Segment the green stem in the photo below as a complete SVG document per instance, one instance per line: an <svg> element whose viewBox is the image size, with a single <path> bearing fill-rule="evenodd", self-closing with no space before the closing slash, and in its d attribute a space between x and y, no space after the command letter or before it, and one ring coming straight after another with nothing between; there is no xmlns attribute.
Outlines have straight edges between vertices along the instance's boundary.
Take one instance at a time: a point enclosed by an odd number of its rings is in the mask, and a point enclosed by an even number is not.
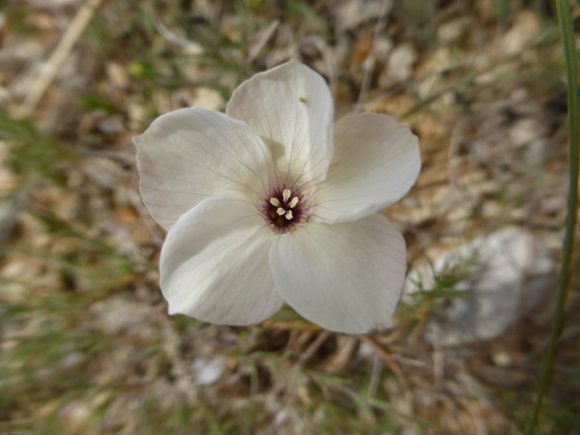
<svg viewBox="0 0 580 435"><path fill-rule="evenodd" d="M542 408L543 399L550 385L555 361L557 348L564 321L564 312L570 280L570 268L573 252L577 217L578 185L579 139L580 139L579 124L578 85L577 81L578 73L573 31L568 0L556 0L556 4L564 51L564 59L567 77L568 130L569 140L569 158L567 211L565 231L562 250L563 254L558 284L557 300L554 317L551 328L549 345L543 361L541 375L538 383L537 394L529 427L527 433L535 434L539 415Z"/></svg>

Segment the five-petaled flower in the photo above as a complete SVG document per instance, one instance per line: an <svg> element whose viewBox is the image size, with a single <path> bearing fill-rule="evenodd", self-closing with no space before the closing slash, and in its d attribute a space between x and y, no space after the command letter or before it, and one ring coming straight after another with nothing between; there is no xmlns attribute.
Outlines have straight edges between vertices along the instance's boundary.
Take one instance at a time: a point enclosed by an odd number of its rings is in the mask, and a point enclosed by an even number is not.
<svg viewBox="0 0 580 435"><path fill-rule="evenodd" d="M333 103L329 88L321 76L299 62L293 60L246 80L234 91L225 114L201 108L185 108L160 116L136 139L141 194L150 213L168 232L160 257L160 284L171 314L180 313L217 324L246 325L260 322L270 317L286 302L305 318L330 330L349 333L363 333L375 328L388 327L399 300L406 270L406 251L404 238L378 211L400 199L414 184L421 167L418 138L391 116L367 113L345 116L333 125Z"/></svg>

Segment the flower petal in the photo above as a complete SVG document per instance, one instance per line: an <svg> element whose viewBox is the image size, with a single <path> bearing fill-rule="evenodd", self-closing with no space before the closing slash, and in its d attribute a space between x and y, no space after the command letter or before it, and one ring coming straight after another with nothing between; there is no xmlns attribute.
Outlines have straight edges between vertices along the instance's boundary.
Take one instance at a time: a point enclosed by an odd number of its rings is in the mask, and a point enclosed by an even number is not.
<svg viewBox="0 0 580 435"><path fill-rule="evenodd" d="M255 75L240 85L233 93L226 110L226 114L243 121L270 146L278 164L279 175L284 182L284 177L305 181L320 180L324 179L332 154L332 139L333 105L329 88L323 78L316 72L297 61L292 60L270 70Z"/></svg>
<svg viewBox="0 0 580 435"><path fill-rule="evenodd" d="M248 126L221 113L200 108L185 108L163 115L156 119L144 133L134 139L138 152L138 166L141 179L140 184L141 193L148 210L162 227L169 229L181 215L204 199L211 195L231 191L249 194L265 191L264 183L268 183L269 171L272 167L271 155L263 142L249 130Z"/></svg>
<svg viewBox="0 0 580 435"><path fill-rule="evenodd" d="M225 196L214 196L205 200L181 217L169 231L161 252L160 265L160 277L161 289L169 304L169 314L182 313L211 323L234 325L245 325L257 323L269 317L280 308L282 301L274 286L267 260L273 234L266 226L253 204L241 197Z"/></svg>
<svg viewBox="0 0 580 435"><path fill-rule="evenodd" d="M406 269L406 254L404 238L394 229L384 216L376 214L358 221L332 225L312 223L277 238L270 253L270 262L275 283L285 301L304 317L330 330L348 333L365 333L372 329L391 326L391 318L400 298Z"/></svg>
<svg viewBox="0 0 580 435"><path fill-rule="evenodd" d="M335 145L333 158L325 181L319 187L315 196L313 218L318 221L331 223L354 220L371 214L397 201L408 192L415 182L420 170L421 162L418 139L409 129L398 122L395 118L385 115L367 113L343 117L334 125Z"/></svg>

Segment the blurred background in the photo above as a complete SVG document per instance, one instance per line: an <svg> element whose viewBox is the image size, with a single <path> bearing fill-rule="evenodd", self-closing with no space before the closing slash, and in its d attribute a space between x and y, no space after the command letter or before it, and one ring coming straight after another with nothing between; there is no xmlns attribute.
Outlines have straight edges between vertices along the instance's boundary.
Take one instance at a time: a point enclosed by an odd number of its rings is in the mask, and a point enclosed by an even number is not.
<svg viewBox="0 0 580 435"><path fill-rule="evenodd" d="M180 0L0 0L0 433L54 434L519 434L530 414L540 366L548 341L565 210L566 176L565 83L562 52L554 6L548 0L405 0ZM132 137L141 133L158 114L189 105L223 110L233 88L251 75L291 58L298 58L326 77L335 99L337 118L349 112L366 111L396 115L420 137L424 169L410 195L384 213L402 230L408 245L409 276L394 329L364 336L349 336L323 331L286 308L264 324L247 328L217 327L179 316L170 318L158 287L157 261L164 234L145 211L140 198ZM580 434L580 371L579 264L576 260L567 317L551 389L540 420L540 434ZM580 6L573 6L576 29L580 23Z"/></svg>

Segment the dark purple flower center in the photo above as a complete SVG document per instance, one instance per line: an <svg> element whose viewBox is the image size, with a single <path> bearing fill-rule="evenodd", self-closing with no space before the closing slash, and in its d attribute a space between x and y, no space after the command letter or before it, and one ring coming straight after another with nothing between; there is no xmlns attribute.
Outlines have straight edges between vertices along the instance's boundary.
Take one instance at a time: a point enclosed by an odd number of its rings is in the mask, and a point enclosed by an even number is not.
<svg viewBox="0 0 580 435"><path fill-rule="evenodd" d="M305 195L298 189L293 189L284 186L274 190L265 198L263 208L264 215L267 221L277 233L285 233L289 231L305 219L307 208L305 202Z"/></svg>

